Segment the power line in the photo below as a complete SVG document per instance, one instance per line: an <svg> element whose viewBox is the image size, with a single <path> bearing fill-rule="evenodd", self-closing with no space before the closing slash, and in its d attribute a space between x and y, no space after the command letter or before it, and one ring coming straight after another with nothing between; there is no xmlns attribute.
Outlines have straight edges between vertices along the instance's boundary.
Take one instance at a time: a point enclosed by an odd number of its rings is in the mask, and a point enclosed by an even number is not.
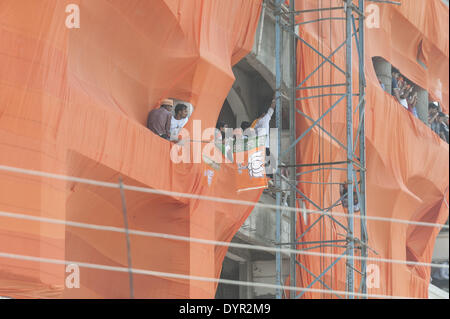
<svg viewBox="0 0 450 319"><path fill-rule="evenodd" d="M6 217L27 220L44 222L94 230L106 231L124 233L141 236L183 241L204 244L238 248L271 252L279 252L288 254L292 254L335 258L342 256L338 254L319 253L292 249L288 249L255 245L243 244L212 240L161 233L142 231L111 226L107 226L62 220L51 218L39 217L9 212L0 211L0 217ZM441 268L449 268L450 265L429 263L416 262L400 260L353 256L343 256L342 259L347 259L364 260L374 262L398 264L404 264L414 266L421 266Z"/></svg>
<svg viewBox="0 0 450 319"><path fill-rule="evenodd" d="M260 283L231 280L179 274L180 273L171 273L148 270L138 269L133 268L131 273L136 274L181 279L228 284L233 285L268 288L275 289L281 289L293 291L305 292L328 293L332 292L337 294L350 295L357 297L368 297L390 299L418 299L414 298L401 296L394 296L378 294L366 294L343 291L306 288L292 287L288 286ZM127 272L130 270L126 267L111 266L73 261L66 261L57 259L45 258L22 255L6 253L0 252L0 257L5 258L47 263L65 265L77 264L80 267L110 271L123 272Z"/></svg>
<svg viewBox="0 0 450 319"><path fill-rule="evenodd" d="M128 190L154 194L185 198L206 200L210 201L241 205L252 206L262 208L275 209L279 208L287 212L292 212L314 214L326 215L334 217L338 216L343 217L348 217L348 214L336 212L330 213L324 211L290 207L251 202L252 201L237 200L225 198L200 195L162 190L143 187L132 186L124 184L123 188ZM81 183L111 188L120 188L119 184L90 179L82 178L59 174L49 173L40 171L25 169L2 165L0 165L0 170L37 176ZM400 219L388 218L373 216L367 216L353 215L354 218L378 221L401 223L411 225L449 229L449 225L435 223L419 222Z"/></svg>

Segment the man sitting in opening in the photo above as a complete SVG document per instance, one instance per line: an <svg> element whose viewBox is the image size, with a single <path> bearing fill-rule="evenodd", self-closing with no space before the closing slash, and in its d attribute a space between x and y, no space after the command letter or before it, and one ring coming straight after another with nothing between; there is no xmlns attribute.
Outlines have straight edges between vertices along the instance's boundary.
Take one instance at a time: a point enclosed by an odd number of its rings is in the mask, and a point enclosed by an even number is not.
<svg viewBox="0 0 450 319"><path fill-rule="evenodd" d="M399 86L400 88L400 94L399 92L400 98L400 104L406 108L407 110L408 108L408 104L407 100L409 96L412 91L413 87L409 81L405 80L403 80Z"/></svg>
<svg viewBox="0 0 450 319"><path fill-rule="evenodd" d="M228 124L222 121L219 121L216 126L217 129L215 139L216 141L221 142L223 143L225 140L225 130L229 128Z"/></svg>
<svg viewBox="0 0 450 319"><path fill-rule="evenodd" d="M241 128L244 133L245 131L246 130L251 127L251 123L247 121L243 121L241 124Z"/></svg>
<svg viewBox="0 0 450 319"><path fill-rule="evenodd" d="M166 99L161 102L160 108L151 111L148 116L147 122L147 126L152 132L165 139L169 140L170 138L171 120L172 116L173 100L169 99Z"/></svg>
<svg viewBox="0 0 450 319"><path fill-rule="evenodd" d="M429 117L428 121L431 129L432 130L437 134L439 134L439 123L437 119L439 115L439 108L436 104L432 102L433 103L429 103Z"/></svg>
<svg viewBox="0 0 450 319"><path fill-rule="evenodd" d="M396 69L393 69L392 72L392 95L398 100L399 104L401 99L400 96L400 90L399 85L400 75Z"/></svg>
<svg viewBox="0 0 450 319"><path fill-rule="evenodd" d="M175 110L175 114L171 119L170 136L170 140L177 141L178 139L179 133L181 129L185 126L188 121L188 109L187 105L181 103L176 105Z"/></svg>
<svg viewBox="0 0 450 319"><path fill-rule="evenodd" d="M231 128L229 128L228 124L223 121L218 121L216 126L215 135L215 141L216 145L220 148L223 154L231 161L233 160L233 138L231 135ZM228 130L228 134L226 134L227 129Z"/></svg>
<svg viewBox="0 0 450 319"><path fill-rule="evenodd" d="M439 112L438 115L437 121L439 124L439 135L442 139L448 143L449 143L449 126L448 128L449 120L448 115L442 112Z"/></svg>
<svg viewBox="0 0 450 319"><path fill-rule="evenodd" d="M340 185L340 189L341 203L344 209L348 209L348 185L345 183L341 184ZM353 212L359 212L360 210L356 189L354 189L353 196Z"/></svg>
<svg viewBox="0 0 450 319"><path fill-rule="evenodd" d="M409 95L407 99L408 109L416 118L419 118L416 107L418 99L418 94L416 89L415 86L413 92Z"/></svg>
<svg viewBox="0 0 450 319"><path fill-rule="evenodd" d="M254 129L252 128L251 127L251 123L247 121L243 121L241 124L241 128L243 133L243 137L245 142L248 141L249 138L251 138L255 137L256 134Z"/></svg>

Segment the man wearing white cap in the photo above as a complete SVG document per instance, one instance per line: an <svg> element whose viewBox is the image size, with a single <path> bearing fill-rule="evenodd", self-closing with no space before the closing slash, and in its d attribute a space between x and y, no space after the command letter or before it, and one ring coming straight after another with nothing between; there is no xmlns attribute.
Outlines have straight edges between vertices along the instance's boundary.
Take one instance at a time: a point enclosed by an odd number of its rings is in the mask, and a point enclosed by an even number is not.
<svg viewBox="0 0 450 319"><path fill-rule="evenodd" d="M166 99L161 102L161 107L153 110L149 113L147 121L147 127L153 132L163 138L169 140L170 136L171 123L173 103L173 100L169 99Z"/></svg>

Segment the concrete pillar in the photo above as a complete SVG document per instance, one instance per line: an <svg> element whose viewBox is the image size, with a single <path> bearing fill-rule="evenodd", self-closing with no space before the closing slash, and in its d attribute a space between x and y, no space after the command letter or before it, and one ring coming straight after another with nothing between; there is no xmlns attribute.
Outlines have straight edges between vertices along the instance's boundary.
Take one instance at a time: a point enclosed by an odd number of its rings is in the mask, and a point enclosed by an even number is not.
<svg viewBox="0 0 450 319"><path fill-rule="evenodd" d="M239 265L239 281L245 281L250 282L253 280L252 277L252 265L251 260L247 260L246 262L240 262ZM253 287L247 286L239 286L239 299L253 299Z"/></svg>
<svg viewBox="0 0 450 319"><path fill-rule="evenodd" d="M416 108L419 118L420 119L428 126L429 126L428 121L428 106L429 102L428 97L428 92L422 88L418 87L417 90L418 94L418 98L416 106Z"/></svg>
<svg viewBox="0 0 450 319"><path fill-rule="evenodd" d="M373 60L375 71L379 80L383 83L385 87L385 91L389 93L390 94L392 94L392 81L391 68L391 64L385 60L379 57L374 57Z"/></svg>

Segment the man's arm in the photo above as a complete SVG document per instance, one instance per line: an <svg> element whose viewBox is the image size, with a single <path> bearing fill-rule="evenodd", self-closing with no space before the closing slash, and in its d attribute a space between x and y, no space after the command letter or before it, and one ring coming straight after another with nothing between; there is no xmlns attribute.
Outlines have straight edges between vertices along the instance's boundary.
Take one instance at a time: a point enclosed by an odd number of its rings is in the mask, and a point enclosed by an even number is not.
<svg viewBox="0 0 450 319"><path fill-rule="evenodd" d="M271 122L270 121L272 116L274 112L274 110L271 106L267 112L265 116L259 120L265 123Z"/></svg>
<svg viewBox="0 0 450 319"><path fill-rule="evenodd" d="M395 98L400 102L400 90L397 79L393 77L392 80L392 91Z"/></svg>
<svg viewBox="0 0 450 319"><path fill-rule="evenodd" d="M432 124L434 122L438 115L438 113L435 114L430 117L432 118L429 118L429 124Z"/></svg>
<svg viewBox="0 0 450 319"><path fill-rule="evenodd" d="M165 129L165 131L168 137L170 138L171 134L171 124L172 114L169 112L168 112L166 120Z"/></svg>
<svg viewBox="0 0 450 319"><path fill-rule="evenodd" d="M151 115L153 111L153 110L149 112L147 118L147 128L150 129L151 129Z"/></svg>
<svg viewBox="0 0 450 319"><path fill-rule="evenodd" d="M265 115L259 120L261 121L265 123L271 122L270 121L272 116L274 112L276 106L275 99L274 97L270 106L270 107Z"/></svg>
<svg viewBox="0 0 450 319"><path fill-rule="evenodd" d="M400 89L396 88L398 89L394 89L394 95L399 103L401 101L400 94Z"/></svg>
<svg viewBox="0 0 450 319"><path fill-rule="evenodd" d="M416 106L417 102L417 96L416 94L414 95L408 99L408 106L412 108L414 108Z"/></svg>
<svg viewBox="0 0 450 319"><path fill-rule="evenodd" d="M270 107L271 109L275 110L276 104L276 99L275 96L272 100Z"/></svg>

